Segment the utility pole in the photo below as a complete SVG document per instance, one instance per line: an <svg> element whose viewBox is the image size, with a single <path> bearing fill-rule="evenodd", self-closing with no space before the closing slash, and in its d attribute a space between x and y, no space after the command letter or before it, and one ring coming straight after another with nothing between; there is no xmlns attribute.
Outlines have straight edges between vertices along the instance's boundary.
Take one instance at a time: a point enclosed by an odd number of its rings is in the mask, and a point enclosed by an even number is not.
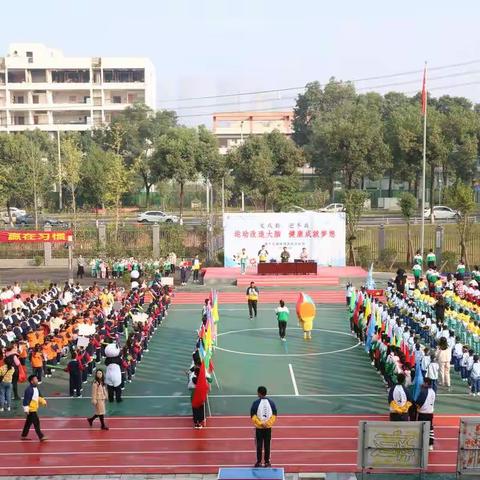
<svg viewBox="0 0 480 480"><path fill-rule="evenodd" d="M62 185L62 176L61 159L61 155L60 134L60 130L57 130L57 142L58 164L58 172L59 194L59 210L61 211L63 210L63 206Z"/></svg>

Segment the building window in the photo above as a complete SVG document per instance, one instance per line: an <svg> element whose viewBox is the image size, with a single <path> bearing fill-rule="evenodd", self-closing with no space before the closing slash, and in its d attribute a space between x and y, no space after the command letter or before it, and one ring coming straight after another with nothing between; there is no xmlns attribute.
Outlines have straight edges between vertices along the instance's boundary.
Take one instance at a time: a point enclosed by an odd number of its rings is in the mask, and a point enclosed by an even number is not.
<svg viewBox="0 0 480 480"><path fill-rule="evenodd" d="M77 101L77 97L73 95L72 95L70 96L69 97L69 103L76 103Z"/></svg>
<svg viewBox="0 0 480 480"><path fill-rule="evenodd" d="M116 104L120 104L122 103L122 99L121 96L112 96L112 103Z"/></svg>
<svg viewBox="0 0 480 480"><path fill-rule="evenodd" d="M13 99L13 103L16 104L24 104L24 96L14 96Z"/></svg>
<svg viewBox="0 0 480 480"><path fill-rule="evenodd" d="M33 95L32 98L33 104L38 104L39 102L39 95Z"/></svg>
<svg viewBox="0 0 480 480"><path fill-rule="evenodd" d="M19 117L14 117L14 125L25 125L25 117L21 116L17 116Z"/></svg>

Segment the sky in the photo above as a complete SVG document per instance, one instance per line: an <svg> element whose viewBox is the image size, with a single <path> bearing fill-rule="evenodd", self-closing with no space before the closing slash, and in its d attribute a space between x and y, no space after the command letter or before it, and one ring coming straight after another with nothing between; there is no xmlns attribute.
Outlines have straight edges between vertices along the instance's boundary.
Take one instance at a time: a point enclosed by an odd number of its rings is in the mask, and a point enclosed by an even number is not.
<svg viewBox="0 0 480 480"><path fill-rule="evenodd" d="M0 57L12 42L37 42L62 50L66 56L148 56L156 66L157 86L157 108L176 109L181 122L189 125L210 124L212 112L291 108L300 90L187 101L181 99L300 87L315 79L323 83L333 76L344 81L416 71L414 74L355 83L360 91L375 90L381 93L394 90L412 93L421 88L421 71L426 60L431 68L476 61L467 65L430 71L428 87L433 95L449 94L465 96L480 103L480 31L477 24L480 17L480 2L476 0L453 2L449 0L404 0L400 2L372 0L288 0L19 0L15 2L2 2L0 14ZM398 82L412 83L387 87L382 85Z"/></svg>

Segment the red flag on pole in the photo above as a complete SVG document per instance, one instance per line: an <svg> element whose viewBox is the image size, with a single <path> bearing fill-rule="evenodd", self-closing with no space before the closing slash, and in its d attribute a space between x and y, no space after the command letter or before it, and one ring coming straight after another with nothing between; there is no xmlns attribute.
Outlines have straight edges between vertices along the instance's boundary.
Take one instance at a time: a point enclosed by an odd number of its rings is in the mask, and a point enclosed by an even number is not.
<svg viewBox="0 0 480 480"><path fill-rule="evenodd" d="M427 100L426 79L426 65L425 65L423 78L422 91L422 115L426 116Z"/></svg>
<svg viewBox="0 0 480 480"><path fill-rule="evenodd" d="M194 392L192 398L192 407L196 408L200 408L206 401L209 389L209 386L206 378L205 363L202 363L197 380Z"/></svg>

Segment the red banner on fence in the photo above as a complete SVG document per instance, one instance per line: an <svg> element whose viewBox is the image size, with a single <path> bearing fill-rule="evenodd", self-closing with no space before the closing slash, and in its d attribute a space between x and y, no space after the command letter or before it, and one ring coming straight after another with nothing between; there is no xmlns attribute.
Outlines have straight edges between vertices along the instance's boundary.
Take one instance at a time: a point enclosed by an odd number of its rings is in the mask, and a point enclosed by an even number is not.
<svg viewBox="0 0 480 480"><path fill-rule="evenodd" d="M40 243L44 242L51 243L64 243L73 241L72 230L62 231L36 231L14 230L5 230L0 232L0 243Z"/></svg>

